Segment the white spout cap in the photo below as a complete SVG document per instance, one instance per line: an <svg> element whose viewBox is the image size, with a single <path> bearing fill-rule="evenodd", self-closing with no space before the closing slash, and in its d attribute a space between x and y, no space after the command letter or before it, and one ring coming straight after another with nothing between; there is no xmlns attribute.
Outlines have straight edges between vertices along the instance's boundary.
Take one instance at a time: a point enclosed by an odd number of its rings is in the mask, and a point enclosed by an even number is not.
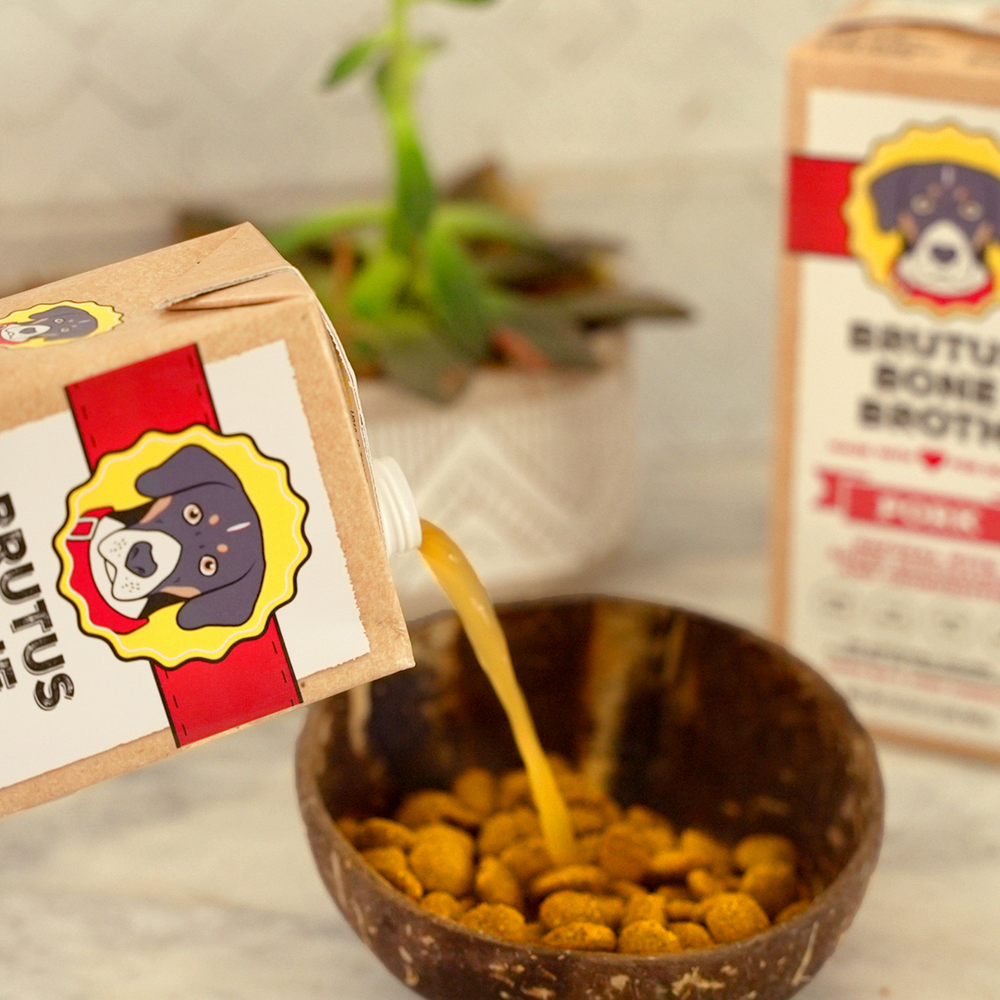
<svg viewBox="0 0 1000 1000"><path fill-rule="evenodd" d="M385 544L389 557L418 548L422 539L422 530L414 496L402 470L396 460L387 457L373 460L371 465Z"/></svg>

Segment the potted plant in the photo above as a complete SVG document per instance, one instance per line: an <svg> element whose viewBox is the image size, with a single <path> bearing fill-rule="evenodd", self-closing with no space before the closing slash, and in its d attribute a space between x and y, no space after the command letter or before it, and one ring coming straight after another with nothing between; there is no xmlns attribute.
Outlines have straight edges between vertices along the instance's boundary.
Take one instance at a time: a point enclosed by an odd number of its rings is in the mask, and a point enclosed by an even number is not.
<svg viewBox="0 0 1000 1000"><path fill-rule="evenodd" d="M632 317L679 318L685 311L673 301L621 287L609 266L615 247L604 240L552 238L543 233L519 207L499 168L487 164L447 187L434 182L414 106L421 73L441 42L415 37L410 18L416 0L391 0L385 25L349 46L331 65L325 84L333 88L361 73L369 73L384 123L391 160L392 190L381 200L340 205L267 232L274 245L304 273L329 314L361 381L361 395L374 453L395 456L406 473L424 517L441 522L463 547L499 596L537 592L610 552L628 521L633 479L631 397L623 324ZM400 567L400 591L413 608L428 585L420 563ZM491 0L451 0L484 5Z"/></svg>

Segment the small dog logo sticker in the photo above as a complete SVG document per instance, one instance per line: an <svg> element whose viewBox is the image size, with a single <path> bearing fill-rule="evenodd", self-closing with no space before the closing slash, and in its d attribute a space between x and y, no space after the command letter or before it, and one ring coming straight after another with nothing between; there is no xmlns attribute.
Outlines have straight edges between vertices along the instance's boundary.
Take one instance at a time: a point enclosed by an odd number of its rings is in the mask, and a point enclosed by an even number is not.
<svg viewBox="0 0 1000 1000"><path fill-rule="evenodd" d="M149 658L169 669L193 659L218 661L239 641L261 635L274 611L294 597L296 573L310 552L303 529L308 505L291 487L286 465L262 454L247 435L223 436L199 424L177 433L147 432L128 450L102 456L89 480L68 495L68 518L53 541L62 564L58 590L76 606L82 631L106 640L121 659Z"/></svg>
<svg viewBox="0 0 1000 1000"><path fill-rule="evenodd" d="M62 301L55 303L38 305L14 312L0 319L0 347L12 348L25 347L29 348L76 342L108 331L122 322L122 315L111 307L91 302Z"/></svg>
<svg viewBox="0 0 1000 1000"><path fill-rule="evenodd" d="M951 123L933 127L910 127L897 137L879 144L869 158L852 172L850 195L844 205L851 252L866 265L871 278L906 305L922 307L938 315L981 312L995 304L1000 294L1000 150L989 135L967 133Z"/></svg>

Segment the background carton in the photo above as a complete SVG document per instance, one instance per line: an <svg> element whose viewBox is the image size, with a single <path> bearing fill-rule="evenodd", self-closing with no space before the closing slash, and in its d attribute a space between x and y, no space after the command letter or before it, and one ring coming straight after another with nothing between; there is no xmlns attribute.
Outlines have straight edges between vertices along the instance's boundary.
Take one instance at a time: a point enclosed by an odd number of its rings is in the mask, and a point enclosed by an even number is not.
<svg viewBox="0 0 1000 1000"><path fill-rule="evenodd" d="M788 112L787 248L781 270L775 625L778 635L837 681L863 718L876 730L991 757L1000 757L1000 553L997 515L1000 493L1000 60L999 14L986 11L956 22L944 7L902 17L898 5L864 4L796 49L791 55Z"/></svg>

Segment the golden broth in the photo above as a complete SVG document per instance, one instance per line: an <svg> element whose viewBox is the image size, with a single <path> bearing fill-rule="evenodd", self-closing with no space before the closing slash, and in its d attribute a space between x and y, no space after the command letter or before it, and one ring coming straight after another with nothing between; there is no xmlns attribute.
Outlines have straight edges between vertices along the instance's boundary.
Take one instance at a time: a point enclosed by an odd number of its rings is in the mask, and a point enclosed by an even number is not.
<svg viewBox="0 0 1000 1000"><path fill-rule="evenodd" d="M439 527L422 520L422 538L420 552L428 568L454 606L478 661L491 683L509 720L515 742L525 767L546 844L554 861L564 864L572 861L574 853L573 827L568 810L548 760L543 751L524 696L515 676L507 643L489 595L470 564L456 544Z"/></svg>

